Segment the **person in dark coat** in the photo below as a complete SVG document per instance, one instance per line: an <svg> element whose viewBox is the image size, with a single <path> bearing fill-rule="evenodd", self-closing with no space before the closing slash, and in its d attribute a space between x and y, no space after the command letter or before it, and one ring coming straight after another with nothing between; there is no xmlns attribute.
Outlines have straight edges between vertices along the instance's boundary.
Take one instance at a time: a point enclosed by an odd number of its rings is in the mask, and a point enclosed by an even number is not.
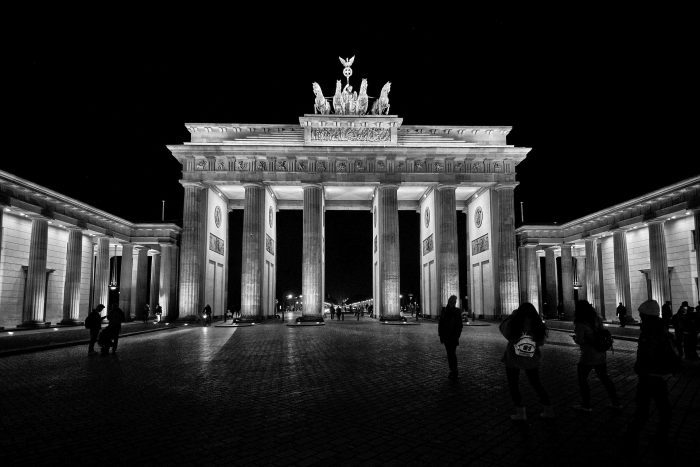
<svg viewBox="0 0 700 467"><path fill-rule="evenodd" d="M335 316L336 311L335 307L331 305L330 310L331 320L333 320Z"/></svg>
<svg viewBox="0 0 700 467"><path fill-rule="evenodd" d="M654 300L646 300L639 308L641 322L636 361L634 365L634 370L638 376L635 413L626 433L627 441L636 444L639 440L639 434L649 417L651 399L654 399L659 418L658 430L653 442L657 443L657 448L664 448L670 427L672 411L668 396L667 379L668 375L678 373L681 369L681 360L674 350L670 335L660 316L659 304Z"/></svg>
<svg viewBox="0 0 700 467"><path fill-rule="evenodd" d="M211 308L209 304L206 304L204 308L202 313L202 317L203 325L206 326L210 323L211 316L212 312Z"/></svg>
<svg viewBox="0 0 700 467"><path fill-rule="evenodd" d="M458 369L456 353L456 348L459 344L459 340L463 327L460 309L456 307L457 300L457 296L453 295L449 297L447 305L443 308L439 319L438 330L440 341L445 347L447 355L449 370L448 378L454 381L458 380Z"/></svg>
<svg viewBox="0 0 700 467"><path fill-rule="evenodd" d="M617 410L621 409L614 385L607 372L606 350L601 351L595 348L593 344L597 331L603 328L602 320L588 301L580 300L576 302L574 323L575 335L574 340L579 346L581 351L577 369L579 386L582 403L573 407L577 411L592 412L590 390L588 382L589 374L594 371L605 388L610 398L612 408Z"/></svg>
<svg viewBox="0 0 700 467"><path fill-rule="evenodd" d="M106 329L108 332L112 349L112 354L116 354L122 324L125 320L125 315L123 311L118 307L114 307L108 312L107 317L109 323ZM107 346L107 351L109 350L109 346ZM104 353L104 346L103 351Z"/></svg>
<svg viewBox="0 0 700 467"><path fill-rule="evenodd" d="M666 301L662 307L661 310L661 316L662 320L666 326L668 328L671 324L672 317L673 315L671 303L670 301ZM687 302L683 302L686 304L687 306Z"/></svg>
<svg viewBox="0 0 700 467"><path fill-rule="evenodd" d="M88 355L94 355L98 353L94 349L95 343L97 342L99 333L102 327L102 322L107 316L101 316L101 311L106 307L102 304L98 304L88 315L86 319L86 326L90 332L90 338L88 351Z"/></svg>
<svg viewBox="0 0 700 467"><path fill-rule="evenodd" d="M698 312L692 307L688 306L687 302L683 302L686 308L685 316L683 322L683 351L687 360L694 361L700 359L697 353L698 333Z"/></svg>
<svg viewBox="0 0 700 467"><path fill-rule="evenodd" d="M506 373L509 391L515 407L515 414L510 416L511 420L518 421L523 421L527 420L526 408L522 403L522 398L519 388L519 381L520 371L524 370L531 385L537 394L544 408L539 417L549 419L555 417L549 396L540 381L539 370L542 357L541 347L544 345L547 334L547 328L536 309L531 303L524 302L499 325L500 332L508 341L502 360L506 367Z"/></svg>
<svg viewBox="0 0 700 467"><path fill-rule="evenodd" d="M684 337L683 326L685 322L685 316L688 308L680 307L678 311L673 316L671 321L674 329L674 341L676 350L680 357L683 357L684 341Z"/></svg>
<svg viewBox="0 0 700 467"><path fill-rule="evenodd" d="M619 302L619 304L616 310L616 313L618 317L620 325L620 327L625 327L626 322L627 310L625 306L624 306L622 302Z"/></svg>

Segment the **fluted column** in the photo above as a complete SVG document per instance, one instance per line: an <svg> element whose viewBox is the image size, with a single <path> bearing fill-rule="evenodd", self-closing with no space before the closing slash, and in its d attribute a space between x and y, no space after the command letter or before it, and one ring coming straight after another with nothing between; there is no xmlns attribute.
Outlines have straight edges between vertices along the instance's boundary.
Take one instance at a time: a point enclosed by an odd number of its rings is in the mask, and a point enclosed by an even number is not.
<svg viewBox="0 0 700 467"><path fill-rule="evenodd" d="M46 285L47 244L48 236L48 220L39 218L33 218L32 222L25 296L22 326L33 326L42 325L45 321Z"/></svg>
<svg viewBox="0 0 700 467"><path fill-rule="evenodd" d="M520 288L519 298L521 303L528 302L528 289L529 285L528 278L528 254L526 246L519 246L518 249L519 278L519 290Z"/></svg>
<svg viewBox="0 0 700 467"><path fill-rule="evenodd" d="M519 290L515 237L514 202L514 190L517 185L516 183L499 185L495 187L495 191L498 195L498 208L499 212L498 227L498 281L500 301L500 315L506 315L519 307Z"/></svg>
<svg viewBox="0 0 700 467"><path fill-rule="evenodd" d="M631 295L629 269L628 256L626 237L626 232L623 230L614 231L613 238L613 246L615 275L616 297L616 304L623 303L627 308L631 307Z"/></svg>
<svg viewBox="0 0 700 467"><path fill-rule="evenodd" d="M380 286L379 295L381 301L380 310L384 320L401 320L400 309L400 268L398 210L397 193L398 187L394 185L382 185L377 188L378 202L378 222L379 262L379 282Z"/></svg>
<svg viewBox="0 0 700 467"><path fill-rule="evenodd" d="M97 258L95 272L94 291L93 295L94 306L101 304L108 308L109 292L110 266L109 247L109 238L105 237L99 237L97 244Z"/></svg>
<svg viewBox="0 0 700 467"><path fill-rule="evenodd" d="M537 310L540 311L539 294L538 259L537 254L536 245L524 245L519 248L521 266L520 285L520 299L521 303L528 302L534 305Z"/></svg>
<svg viewBox="0 0 700 467"><path fill-rule="evenodd" d="M545 276L546 285L545 298L544 298L546 305L545 316L549 317L553 317L557 315L557 306L559 302L558 291L558 287L555 252L553 246L545 249Z"/></svg>
<svg viewBox="0 0 700 467"><path fill-rule="evenodd" d="M243 226L241 282L241 321L258 321L263 319L262 287L263 283L264 241L265 230L264 223L265 189L262 184L245 184L245 202Z"/></svg>
<svg viewBox="0 0 700 467"><path fill-rule="evenodd" d="M594 238L589 238L585 240L585 249L586 259L585 270L586 292L587 301L595 308L597 312L600 312L600 291L597 245L597 240Z"/></svg>
<svg viewBox="0 0 700 467"><path fill-rule="evenodd" d="M670 300L670 293L666 247L664 228L664 221L653 221L648 223L650 260L650 271L652 291L652 298L662 305L668 300Z"/></svg>
<svg viewBox="0 0 700 467"><path fill-rule="evenodd" d="M119 284L119 308L123 311L127 321L131 321L133 318L133 312L131 304L132 300L133 274L133 262L134 244L123 243L122 246L122 253L121 268Z"/></svg>
<svg viewBox="0 0 700 467"><path fill-rule="evenodd" d="M302 315L304 319L313 319L322 318L323 306L323 186L314 184L304 186L303 223L303 243L302 288L303 302Z"/></svg>
<svg viewBox="0 0 700 467"><path fill-rule="evenodd" d="M148 286L148 248L141 246L136 246L137 252L136 277L131 280L135 287L132 291L132 310L135 319L143 319L145 308L147 302Z"/></svg>
<svg viewBox="0 0 700 467"><path fill-rule="evenodd" d="M75 324L80 318L80 299L81 295L80 290L82 266L82 248L83 234L81 229L69 229L68 234L66 261L66 270L64 286L63 311L63 315L62 324Z"/></svg>
<svg viewBox="0 0 700 467"><path fill-rule="evenodd" d="M173 263L173 252L174 246L170 244L161 244L160 266L159 283L158 301L163 310L162 320L165 320L168 316L170 312L171 298L171 293L170 293L172 282L174 264Z"/></svg>
<svg viewBox="0 0 700 467"><path fill-rule="evenodd" d="M455 190L455 186L441 185L437 187L436 198L437 223L435 225L437 231L436 240L436 247L440 294L442 307L446 305L450 296L454 295L458 297L457 307L461 302L459 291L459 275L458 252L457 224Z"/></svg>
<svg viewBox="0 0 700 467"><path fill-rule="evenodd" d="M181 240L180 263L181 271L179 285L179 318L186 320L192 320L197 318L199 312L203 306L203 278L206 265L204 256L206 244L206 191L204 187L195 183L183 183L184 188L183 227ZM142 310L133 310L137 314Z"/></svg>
<svg viewBox="0 0 700 467"><path fill-rule="evenodd" d="M157 253L152 256L150 284L150 298L149 302L150 306L150 317L155 317L155 307L159 304L160 280L161 253Z"/></svg>
<svg viewBox="0 0 700 467"><path fill-rule="evenodd" d="M562 299L564 310L564 315L565 319L573 319L575 307L573 283L573 269L572 246L571 244L561 244L561 259L562 281Z"/></svg>
<svg viewBox="0 0 700 467"><path fill-rule="evenodd" d="M3 230L4 230L3 226L4 208L5 208L3 204L0 204L0 262L2 259L2 248Z"/></svg>
<svg viewBox="0 0 700 467"><path fill-rule="evenodd" d="M696 264L696 270L699 277L700 275L700 209L694 209L694 219L695 239L695 243L694 248L695 246ZM699 309L695 311L700 311Z"/></svg>

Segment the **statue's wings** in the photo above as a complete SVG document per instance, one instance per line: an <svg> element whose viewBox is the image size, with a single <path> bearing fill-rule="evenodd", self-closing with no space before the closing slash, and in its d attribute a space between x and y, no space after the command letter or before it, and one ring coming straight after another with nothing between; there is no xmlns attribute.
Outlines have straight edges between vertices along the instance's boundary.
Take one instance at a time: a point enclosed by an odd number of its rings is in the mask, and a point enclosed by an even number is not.
<svg viewBox="0 0 700 467"><path fill-rule="evenodd" d="M355 56L353 56L348 62L347 66L349 67L352 66L352 65L354 61Z"/></svg>
<svg viewBox="0 0 700 467"><path fill-rule="evenodd" d="M348 60L344 59L341 57L339 57L341 64L346 67L351 67L354 61L355 56L354 56Z"/></svg>

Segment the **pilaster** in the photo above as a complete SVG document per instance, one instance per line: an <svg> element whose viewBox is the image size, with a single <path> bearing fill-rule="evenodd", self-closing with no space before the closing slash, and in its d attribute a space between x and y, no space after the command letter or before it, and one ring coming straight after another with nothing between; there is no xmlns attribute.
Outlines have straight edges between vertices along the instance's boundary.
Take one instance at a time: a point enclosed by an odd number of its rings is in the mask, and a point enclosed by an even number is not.
<svg viewBox="0 0 700 467"><path fill-rule="evenodd" d="M60 324L74 324L78 322L80 318L80 294L82 259L82 249L83 233L81 229L73 228L68 230L68 236L66 258L66 270L64 286L63 307L63 318Z"/></svg>
<svg viewBox="0 0 700 467"><path fill-rule="evenodd" d="M158 278L159 286L158 301L163 310L162 320L164 320L171 314L171 304L175 305L171 300L171 290L173 283L173 271L176 269L173 260L174 250L175 246L170 244L161 244L160 265L160 273Z"/></svg>
<svg viewBox="0 0 700 467"><path fill-rule="evenodd" d="M696 277L700 278L700 209L696 209L693 211L695 235L694 238L694 244L696 259ZM695 311L700 311L699 309Z"/></svg>
<svg viewBox="0 0 700 467"><path fill-rule="evenodd" d="M302 270L302 289L303 301L302 318L311 320L322 319L323 311L323 203L324 194L322 185L310 184L304 185L303 224L303 247Z"/></svg>
<svg viewBox="0 0 700 467"><path fill-rule="evenodd" d="M136 277L132 279L132 284L135 284L135 288L132 291L132 311L134 315L134 319L143 319L144 315L145 307L147 303L148 283L148 248L144 246L136 245L135 248L137 250L136 267Z"/></svg>
<svg viewBox="0 0 700 467"><path fill-rule="evenodd" d="M153 254L151 258L150 294L150 313L149 317L154 319L156 306L160 303L159 299L160 287L160 277L161 255L159 251L158 253Z"/></svg>
<svg viewBox="0 0 700 467"><path fill-rule="evenodd" d="M517 184L511 184L500 184L495 187L495 192L498 196L498 209L499 213L498 232L498 276L500 307L500 315L507 315L519 307L519 291L515 236L514 203L514 190Z"/></svg>
<svg viewBox="0 0 700 467"><path fill-rule="evenodd" d="M652 298L658 302L660 306L670 299L670 290L664 226L664 221L652 221L648 223L649 239L650 265L650 270L652 293Z"/></svg>
<svg viewBox="0 0 700 467"><path fill-rule="evenodd" d="M25 300L24 303L22 326L40 326L44 324L45 320L46 290L46 275L48 228L48 223L47 219L41 218L33 218L32 222L26 284Z"/></svg>

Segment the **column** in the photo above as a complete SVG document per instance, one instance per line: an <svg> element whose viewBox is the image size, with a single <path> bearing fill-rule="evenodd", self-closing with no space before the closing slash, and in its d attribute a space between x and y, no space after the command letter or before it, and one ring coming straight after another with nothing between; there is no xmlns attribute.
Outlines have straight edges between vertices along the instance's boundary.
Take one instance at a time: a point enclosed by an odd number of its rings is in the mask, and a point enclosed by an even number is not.
<svg viewBox="0 0 700 467"><path fill-rule="evenodd" d="M521 278L520 282L521 296L521 303L528 302L534 305L537 310L541 312L540 308L539 293L539 280L538 267L539 259L537 255L537 245L526 245L520 247L521 269Z"/></svg>
<svg viewBox="0 0 700 467"><path fill-rule="evenodd" d="M561 244L561 259L562 281L562 299L564 310L564 317L568 320L573 320L575 308L573 282L574 275L573 271L572 244Z"/></svg>
<svg viewBox="0 0 700 467"><path fill-rule="evenodd" d="M544 311L545 316L551 318L557 316L558 294L558 287L556 261L554 247L545 248L545 275L546 287L544 301L545 299L546 308Z"/></svg>
<svg viewBox="0 0 700 467"><path fill-rule="evenodd" d="M303 303L302 316L303 320L322 320L323 306L323 186L315 184L304 185L303 224L303 248L302 271L302 295Z"/></svg>
<svg viewBox="0 0 700 467"><path fill-rule="evenodd" d="M382 301L380 308L383 320L401 320L400 309L400 276L399 231L398 218L397 185L382 185L377 188L378 202L378 232L379 252L379 281L380 287L378 299Z"/></svg>
<svg viewBox="0 0 700 467"><path fill-rule="evenodd" d="M68 237L66 259L66 270L64 286L63 311L63 318L60 324L76 324L80 318L80 299L81 295L80 291L82 260L82 246L83 234L81 229L73 228L68 230Z"/></svg>
<svg viewBox="0 0 700 467"><path fill-rule="evenodd" d="M171 295L170 293L172 281L172 271L174 267L172 259L173 255L173 245L169 244L161 244L160 266L159 283L158 301L163 310L162 320L166 320L169 315L171 306Z"/></svg>
<svg viewBox="0 0 700 467"><path fill-rule="evenodd" d="M695 244L694 244L696 259L696 269L697 277L700 277L700 209L695 209L694 214Z"/></svg>
<svg viewBox="0 0 700 467"><path fill-rule="evenodd" d="M600 312L599 287L599 270L598 265L597 242L596 238L587 238L585 241L585 252L586 256L585 269L586 293L587 301L594 307L597 312Z"/></svg>
<svg viewBox="0 0 700 467"><path fill-rule="evenodd" d="M528 277L528 254L526 246L519 246L518 249L519 273L519 278L520 292L519 297L521 303L528 302L528 290L529 286Z"/></svg>
<svg viewBox="0 0 700 467"><path fill-rule="evenodd" d="M455 186L441 185L437 187L435 208L437 213L435 226L437 231L436 240L436 251L441 302L442 306L446 305L450 296L454 295L458 297L457 306L459 307L462 300L459 293L459 275L458 252L457 223L455 191ZM398 222L397 224L397 235L398 233Z"/></svg>
<svg viewBox="0 0 700 467"><path fill-rule="evenodd" d="M146 247L137 245L136 247L137 251L136 266L135 271L137 276L131 280L134 288L132 291L132 310L134 318L138 320L143 319L146 303L147 305L148 267L148 248Z"/></svg>
<svg viewBox="0 0 700 467"><path fill-rule="evenodd" d="M179 319L190 320L197 319L199 311L203 308L203 289L202 285L205 267L205 260L204 255L206 244L206 191L202 185L195 183L183 183L184 188L183 227L181 241L180 261L181 273L179 284ZM134 312L139 313L140 309Z"/></svg>
<svg viewBox="0 0 700 467"><path fill-rule="evenodd" d="M244 184L245 192L245 198L242 243L241 294L241 321L247 322L264 320L263 312L262 293L265 231L264 224L265 189L263 184Z"/></svg>
<svg viewBox="0 0 700 467"><path fill-rule="evenodd" d="M498 194L498 208L499 212L498 235L498 281L500 301L500 315L508 315L519 306L518 294L519 289L518 278L514 221L514 190L517 183L497 185L494 192Z"/></svg>
<svg viewBox="0 0 700 467"><path fill-rule="evenodd" d="M667 259L664 226L664 221L653 221L648 223L650 260L650 270L652 293L652 298L658 302L661 307L670 297L670 292Z"/></svg>
<svg viewBox="0 0 700 467"><path fill-rule="evenodd" d="M2 249L3 229L3 219L5 206L2 204L0 204L0 261L2 258Z"/></svg>
<svg viewBox="0 0 700 467"><path fill-rule="evenodd" d="M614 261L615 275L616 297L616 304L623 303L628 309L631 315L631 295L629 269L626 235L625 230L618 230L613 233Z"/></svg>
<svg viewBox="0 0 700 467"><path fill-rule="evenodd" d="M94 306L101 304L108 308L110 270L109 251L109 237L99 237L97 245L97 259L95 273L95 277L93 297Z"/></svg>
<svg viewBox="0 0 700 467"><path fill-rule="evenodd" d="M23 315L22 326L32 326L43 325L45 321L46 287L47 240L48 238L48 220L39 218L33 218L32 221L28 267L27 272L25 297Z"/></svg>
<svg viewBox="0 0 700 467"><path fill-rule="evenodd" d="M124 243L122 246L122 252L121 269L119 283L119 307L124 313L126 321L132 321L134 313L131 306L132 298L133 264L134 244Z"/></svg>
<svg viewBox="0 0 700 467"><path fill-rule="evenodd" d="M155 307L159 304L160 280L160 271L161 255L159 252L154 254L151 258L152 263L151 264L150 293L150 313L149 318L155 318Z"/></svg>

